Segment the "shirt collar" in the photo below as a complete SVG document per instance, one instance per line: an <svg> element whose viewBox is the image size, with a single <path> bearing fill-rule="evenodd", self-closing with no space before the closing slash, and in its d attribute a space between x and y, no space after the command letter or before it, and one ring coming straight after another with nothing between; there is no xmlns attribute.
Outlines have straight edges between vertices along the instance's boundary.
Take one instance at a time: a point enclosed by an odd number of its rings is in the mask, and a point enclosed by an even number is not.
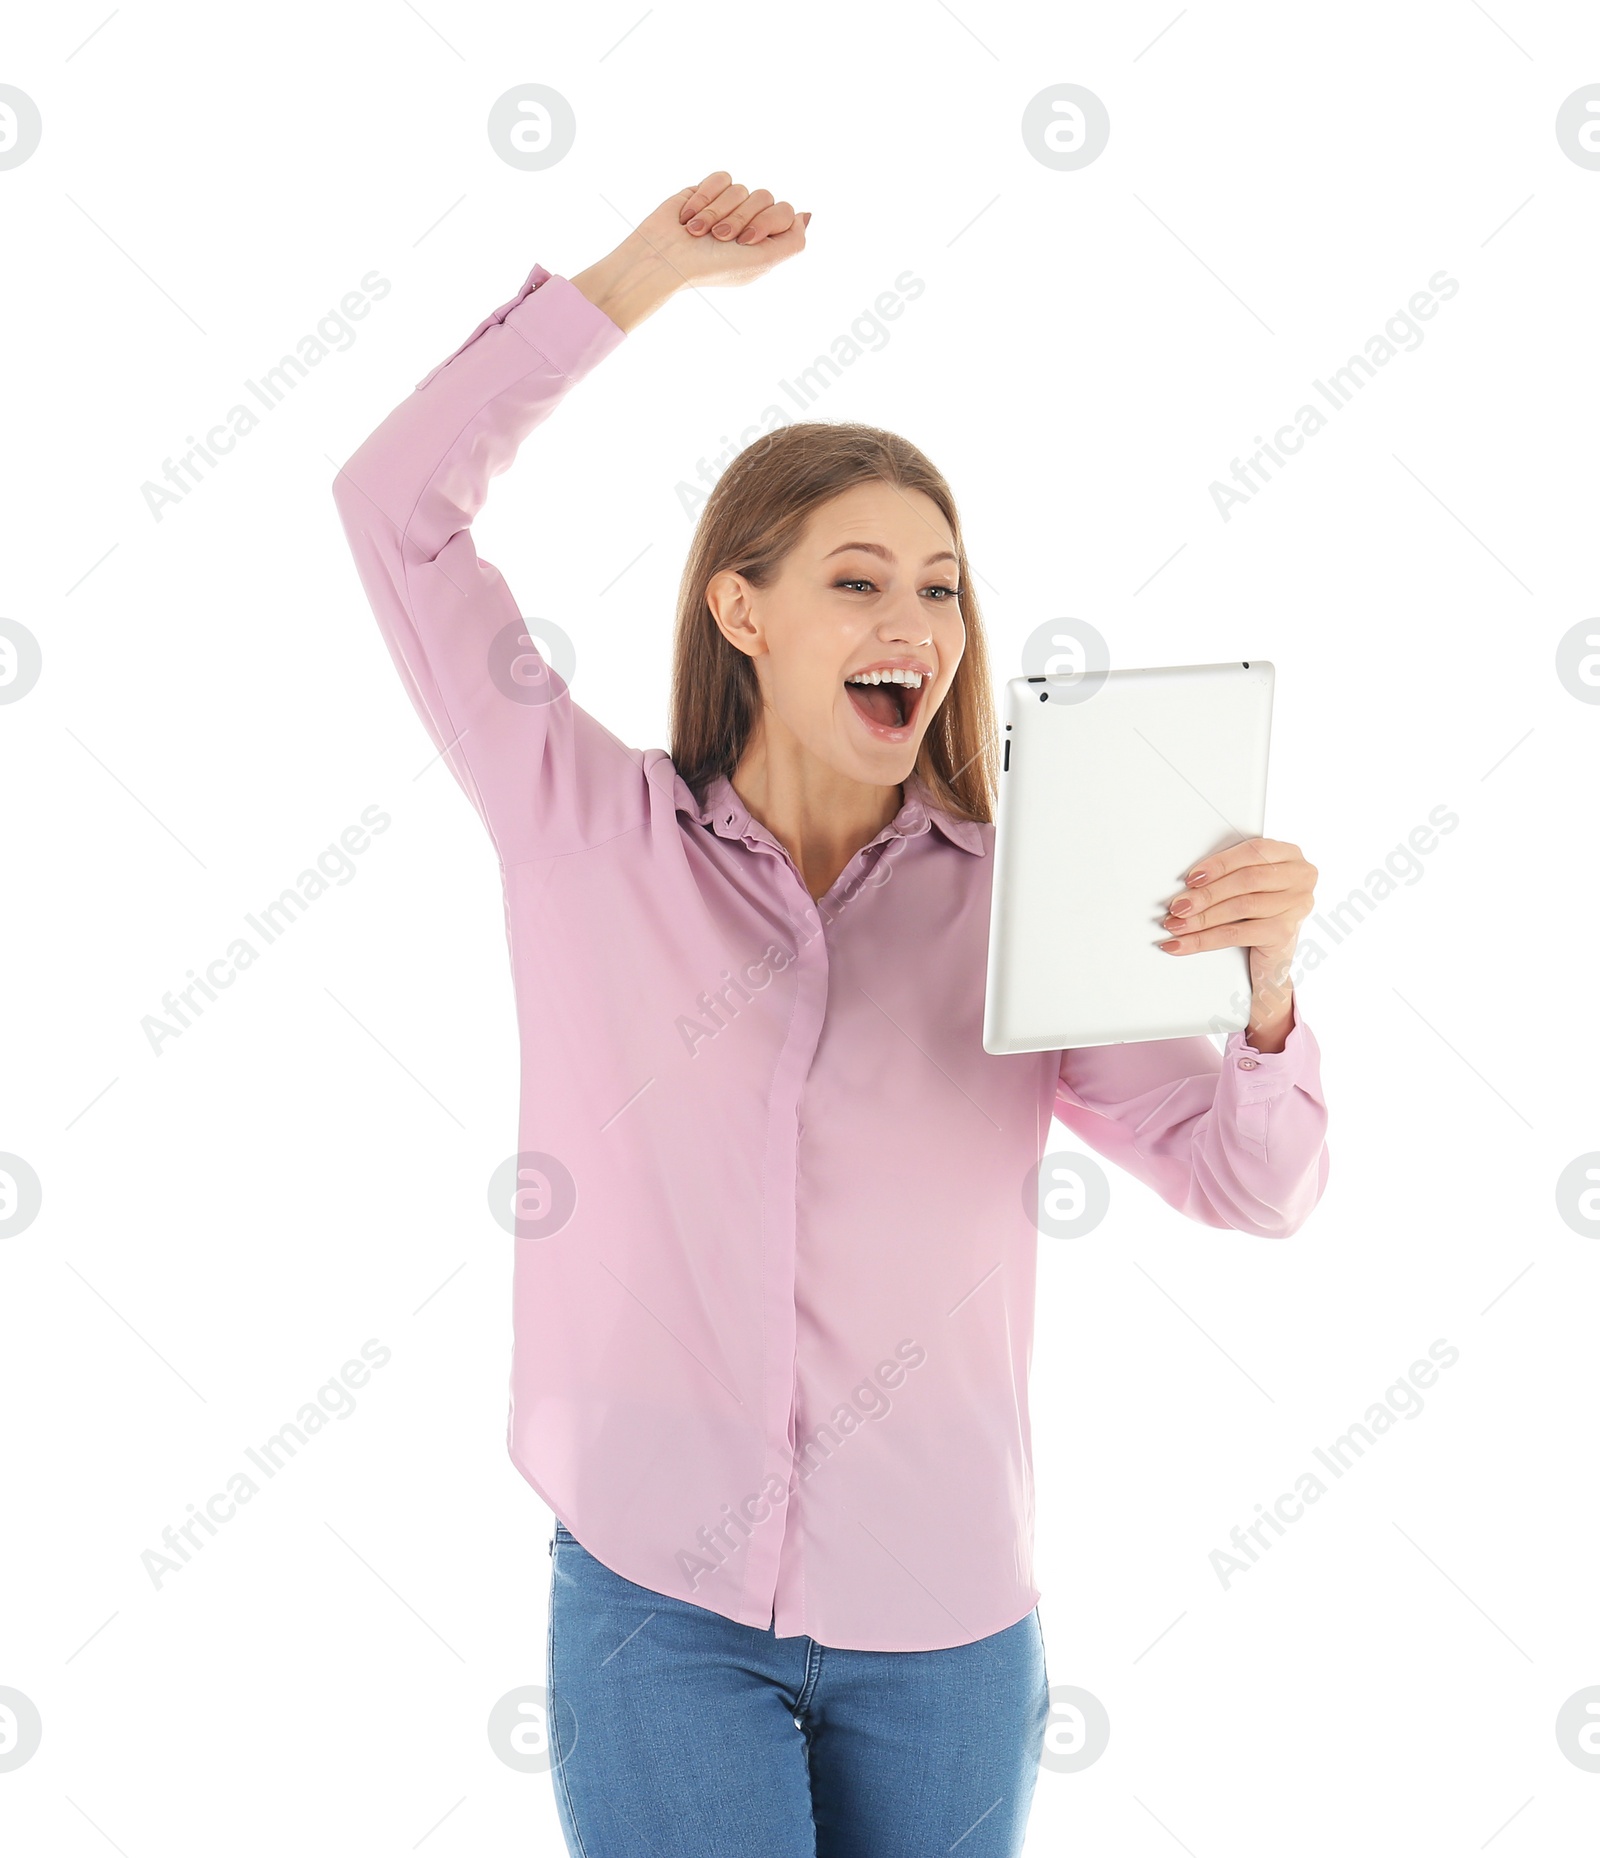
<svg viewBox="0 0 1600 1858"><path fill-rule="evenodd" d="M912 838L936 826L945 838L966 852L982 856L984 851L982 823L959 817L938 806L920 777L913 772L904 783L904 799L900 810L869 844L887 837ZM758 838L774 845L778 843L768 829L749 813L727 776L719 774L709 784L704 805L699 804L681 775L677 776L677 808L724 838Z"/></svg>

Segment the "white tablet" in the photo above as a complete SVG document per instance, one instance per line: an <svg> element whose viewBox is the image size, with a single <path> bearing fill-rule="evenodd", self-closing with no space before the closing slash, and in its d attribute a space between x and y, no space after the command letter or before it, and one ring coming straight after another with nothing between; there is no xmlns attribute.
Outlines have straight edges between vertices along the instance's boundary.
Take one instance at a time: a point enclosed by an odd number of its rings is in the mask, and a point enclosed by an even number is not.
<svg viewBox="0 0 1600 1858"><path fill-rule="evenodd" d="M1000 797L996 832L983 1045L996 1054L1232 1032L1248 1025L1250 993L1248 952L1237 946L1177 955L1160 950L1166 907L1204 856L1263 833L1274 667L1255 660L1230 664L1122 669L1011 679L1005 689Z"/></svg>

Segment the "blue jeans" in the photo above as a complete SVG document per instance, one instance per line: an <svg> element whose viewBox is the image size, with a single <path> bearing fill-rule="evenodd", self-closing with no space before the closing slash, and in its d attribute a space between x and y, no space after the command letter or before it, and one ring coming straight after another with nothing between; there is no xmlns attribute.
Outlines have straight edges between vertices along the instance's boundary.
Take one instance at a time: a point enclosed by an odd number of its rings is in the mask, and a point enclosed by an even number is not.
<svg viewBox="0 0 1600 1858"><path fill-rule="evenodd" d="M1038 1609L1004 1630L964 1645L931 1651L877 1652L825 1647L807 1636L782 1637L630 1582L602 1564L559 1522L552 1537L548 1677L551 1766L562 1830L573 1858L936 1858L1015 1858L1021 1851L1050 1703Z"/></svg>

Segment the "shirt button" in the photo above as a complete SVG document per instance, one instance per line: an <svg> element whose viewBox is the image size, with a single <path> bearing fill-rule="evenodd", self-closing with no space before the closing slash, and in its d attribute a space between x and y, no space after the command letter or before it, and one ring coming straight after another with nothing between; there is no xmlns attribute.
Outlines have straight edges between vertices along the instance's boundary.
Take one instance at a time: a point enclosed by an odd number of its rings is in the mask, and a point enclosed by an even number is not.
<svg viewBox="0 0 1600 1858"><path fill-rule="evenodd" d="M1247 1057L1241 1057L1238 1061L1239 1068L1244 1069L1251 1069L1258 1068L1257 1060Z"/></svg>

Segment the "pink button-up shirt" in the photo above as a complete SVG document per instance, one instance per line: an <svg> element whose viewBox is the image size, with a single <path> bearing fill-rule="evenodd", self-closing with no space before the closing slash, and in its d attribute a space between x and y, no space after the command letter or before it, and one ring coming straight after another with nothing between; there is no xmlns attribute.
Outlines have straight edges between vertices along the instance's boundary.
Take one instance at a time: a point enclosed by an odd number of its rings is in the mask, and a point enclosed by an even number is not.
<svg viewBox="0 0 1600 1858"><path fill-rule="evenodd" d="M363 585L412 702L489 831L501 865L522 1052L518 1166L503 1195L514 1244L510 1454L525 1478L595 1557L632 1582L750 1625L847 1649L924 1650L963 1644L1016 1623L1036 1603L1028 1386L1039 1231L1025 1201L1054 1117L1194 1221L1277 1238L1296 1231L1321 1195L1327 1167L1317 1045L1298 1013L1282 1054L1257 1053L1235 1032L1220 1053L1206 1037L1002 1056L981 1046L994 827L947 816L913 776L895 818L853 857L819 905L783 847L721 778L699 803L662 749L629 749L579 704L530 643L508 585L475 551L470 528L494 475L625 333L565 278L535 266L527 281L375 429L341 470L333 492Z"/></svg>

